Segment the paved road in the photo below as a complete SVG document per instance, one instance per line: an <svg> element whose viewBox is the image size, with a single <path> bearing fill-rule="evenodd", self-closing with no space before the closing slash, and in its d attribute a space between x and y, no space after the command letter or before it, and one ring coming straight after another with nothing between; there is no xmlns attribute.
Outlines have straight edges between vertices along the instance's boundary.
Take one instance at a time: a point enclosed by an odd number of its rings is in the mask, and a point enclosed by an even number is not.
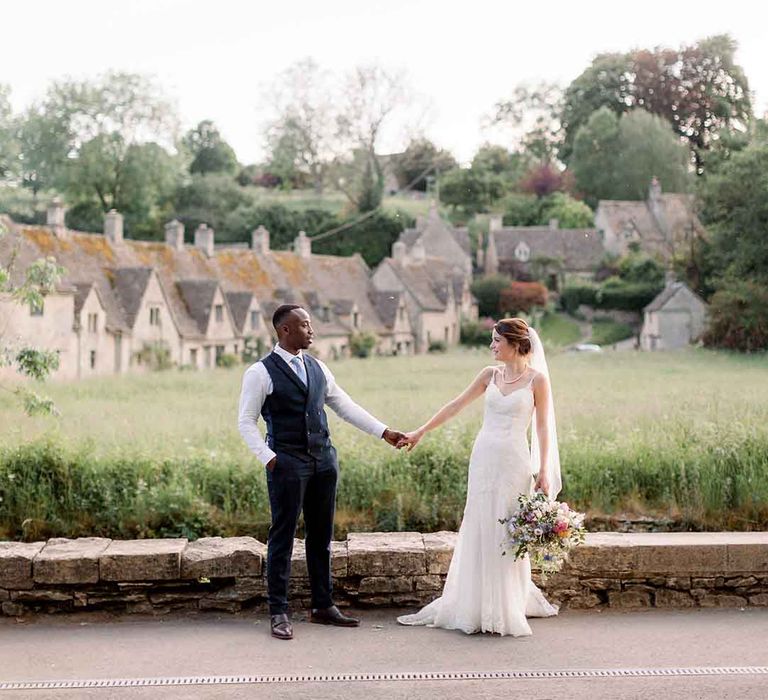
<svg viewBox="0 0 768 700"><path fill-rule="evenodd" d="M45 617L24 622L0 621L0 683L15 681L245 675L249 676L357 673L523 671L546 670L750 666L768 666L768 609L617 612L567 612L554 619L532 620L533 637L514 639L422 628L405 628L394 624L394 611L366 611L361 629L335 629L296 622L296 639L289 643L270 639L265 616L248 613L236 616L200 615L193 618L95 618L91 616ZM489 680L334 682L49 690L0 691L0 700L71 698L201 699L272 698L277 694L315 700L326 698L446 698L586 698L590 700L656 697L660 700L705 698L763 700L768 697L768 674L732 676Z"/></svg>

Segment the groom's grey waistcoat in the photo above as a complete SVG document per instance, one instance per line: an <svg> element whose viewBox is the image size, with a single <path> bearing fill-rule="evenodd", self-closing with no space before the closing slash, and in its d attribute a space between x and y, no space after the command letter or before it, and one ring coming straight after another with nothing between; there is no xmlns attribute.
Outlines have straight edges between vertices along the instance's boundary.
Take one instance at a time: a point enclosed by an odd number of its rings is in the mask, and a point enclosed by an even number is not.
<svg viewBox="0 0 768 700"><path fill-rule="evenodd" d="M318 362L308 354L303 355L308 380L306 387L286 362L274 352L261 360L269 374L273 384L273 391L265 400L261 413L267 425L267 444L273 451L286 453L305 461L312 459L323 459L331 447L327 422L324 406L327 386L325 376Z"/></svg>

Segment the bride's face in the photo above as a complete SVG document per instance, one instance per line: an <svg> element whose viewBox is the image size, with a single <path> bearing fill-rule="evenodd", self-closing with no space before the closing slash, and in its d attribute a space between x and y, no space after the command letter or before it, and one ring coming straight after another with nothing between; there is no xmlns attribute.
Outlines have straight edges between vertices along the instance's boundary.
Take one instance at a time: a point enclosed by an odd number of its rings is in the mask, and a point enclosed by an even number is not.
<svg viewBox="0 0 768 700"><path fill-rule="evenodd" d="M502 362L509 362L515 359L518 354L515 348L502 336L501 336L494 330L492 333L492 339L490 344L490 348L495 360Z"/></svg>

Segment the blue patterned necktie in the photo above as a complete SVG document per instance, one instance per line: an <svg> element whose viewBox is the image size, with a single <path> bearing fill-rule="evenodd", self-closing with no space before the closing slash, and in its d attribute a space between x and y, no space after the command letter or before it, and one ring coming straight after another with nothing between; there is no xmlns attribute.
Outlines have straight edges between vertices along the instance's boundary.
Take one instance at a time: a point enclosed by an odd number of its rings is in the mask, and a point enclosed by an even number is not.
<svg viewBox="0 0 768 700"><path fill-rule="evenodd" d="M293 366L295 373L306 387L307 383L306 369L302 360L299 356L296 356L291 359L291 363Z"/></svg>

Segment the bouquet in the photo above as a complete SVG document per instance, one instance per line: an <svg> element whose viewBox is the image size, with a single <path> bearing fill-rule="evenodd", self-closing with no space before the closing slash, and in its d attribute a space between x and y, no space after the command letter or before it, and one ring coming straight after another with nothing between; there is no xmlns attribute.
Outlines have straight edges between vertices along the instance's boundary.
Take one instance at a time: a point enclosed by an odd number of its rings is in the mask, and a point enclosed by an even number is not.
<svg viewBox="0 0 768 700"><path fill-rule="evenodd" d="M586 531L583 525L584 514L571 510L566 502L551 501L544 493L538 492L531 496L523 495L518 496L519 507L507 518L499 521L505 526L507 536L502 544L504 554L511 550L515 559L528 555L533 568L539 568L544 579L549 574L560 570L570 551L573 547L584 542Z"/></svg>

